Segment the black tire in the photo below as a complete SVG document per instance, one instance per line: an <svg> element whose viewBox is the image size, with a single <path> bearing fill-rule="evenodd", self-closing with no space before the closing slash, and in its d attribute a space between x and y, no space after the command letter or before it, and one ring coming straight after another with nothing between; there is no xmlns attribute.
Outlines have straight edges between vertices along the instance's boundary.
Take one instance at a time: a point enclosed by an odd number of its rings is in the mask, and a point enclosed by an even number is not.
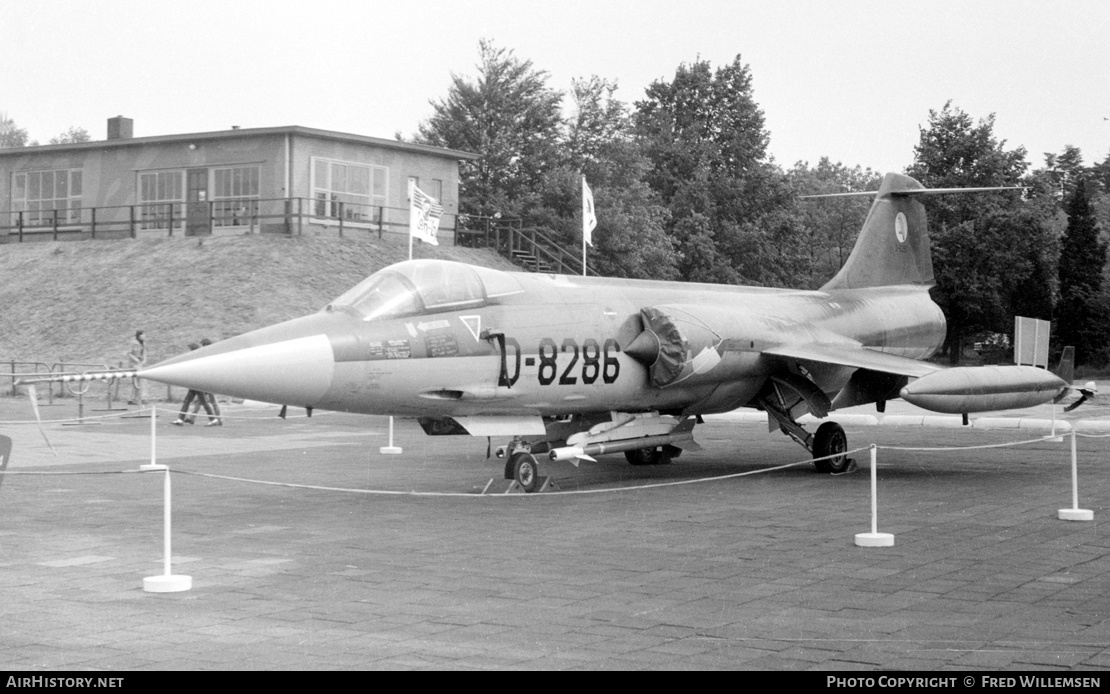
<svg viewBox="0 0 1110 694"><path fill-rule="evenodd" d="M512 457L513 471L513 478L517 483L525 492L530 493L535 492L538 488L540 479L538 462L534 456L529 453L517 453Z"/></svg>
<svg viewBox="0 0 1110 694"><path fill-rule="evenodd" d="M636 449L625 451L624 454L629 463L636 466L666 464L670 462L670 456L660 447L650 447L648 448Z"/></svg>
<svg viewBox="0 0 1110 694"><path fill-rule="evenodd" d="M850 460L844 453L847 449L847 438L843 428L835 422L826 422L819 427L814 436L813 451L814 458L824 458L824 460L814 460L816 471L824 473L839 473L844 472L850 467ZM825 458L830 455L837 457Z"/></svg>

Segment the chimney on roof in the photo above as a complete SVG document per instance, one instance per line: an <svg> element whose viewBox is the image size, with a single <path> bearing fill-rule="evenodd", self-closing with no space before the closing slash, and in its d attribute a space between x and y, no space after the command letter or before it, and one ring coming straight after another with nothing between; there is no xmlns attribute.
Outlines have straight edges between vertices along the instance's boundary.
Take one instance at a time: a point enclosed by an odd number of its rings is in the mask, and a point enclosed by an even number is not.
<svg viewBox="0 0 1110 694"><path fill-rule="evenodd" d="M131 139L133 136L133 119L120 116L109 118L107 124L107 140L124 139Z"/></svg>

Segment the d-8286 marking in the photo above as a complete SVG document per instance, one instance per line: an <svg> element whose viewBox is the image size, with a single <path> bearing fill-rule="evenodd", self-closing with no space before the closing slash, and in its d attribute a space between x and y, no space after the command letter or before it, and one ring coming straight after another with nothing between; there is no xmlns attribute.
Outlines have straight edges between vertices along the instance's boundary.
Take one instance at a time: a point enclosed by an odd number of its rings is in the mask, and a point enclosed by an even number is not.
<svg viewBox="0 0 1110 694"><path fill-rule="evenodd" d="M546 337L541 339L537 349L538 363L537 377L540 385L551 385L557 381L558 385L577 385L579 376L584 384L591 385L600 377L604 384L612 384L617 380L620 370L619 361L615 355L620 352L620 347L614 338L606 339L602 347L594 338L587 338L580 347L575 338L565 338L559 346L552 338ZM559 375L558 357L560 353L571 353L570 361ZM580 372L575 370L581 356L582 364Z"/></svg>

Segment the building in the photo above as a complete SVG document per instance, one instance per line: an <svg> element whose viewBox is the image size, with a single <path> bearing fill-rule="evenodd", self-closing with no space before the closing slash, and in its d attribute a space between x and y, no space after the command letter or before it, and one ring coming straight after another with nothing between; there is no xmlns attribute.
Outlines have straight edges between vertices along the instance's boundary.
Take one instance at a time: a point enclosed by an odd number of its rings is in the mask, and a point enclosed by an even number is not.
<svg viewBox="0 0 1110 694"><path fill-rule="evenodd" d="M360 230L382 233L408 233L408 186L410 179L442 204L441 236L452 236L458 212L459 161L478 158L474 154L429 146L297 126L241 129L235 126L225 131L133 138L133 120L121 116L109 119L107 141L0 149L0 243L40 239L153 237L172 235L224 235L248 233L323 234Z"/></svg>

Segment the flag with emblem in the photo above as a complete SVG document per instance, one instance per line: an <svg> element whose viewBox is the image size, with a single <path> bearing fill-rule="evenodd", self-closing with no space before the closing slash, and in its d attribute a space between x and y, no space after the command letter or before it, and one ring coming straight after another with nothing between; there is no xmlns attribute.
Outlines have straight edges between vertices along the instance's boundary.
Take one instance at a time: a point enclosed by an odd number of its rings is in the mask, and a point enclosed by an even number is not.
<svg viewBox="0 0 1110 694"><path fill-rule="evenodd" d="M592 246L592 231L596 227L597 223L592 192L583 175L582 180L582 205L583 235L584 243Z"/></svg>
<svg viewBox="0 0 1110 694"><path fill-rule="evenodd" d="M443 209L439 202L419 189L414 181L410 181L410 236L434 245L438 245L437 236L440 219Z"/></svg>

